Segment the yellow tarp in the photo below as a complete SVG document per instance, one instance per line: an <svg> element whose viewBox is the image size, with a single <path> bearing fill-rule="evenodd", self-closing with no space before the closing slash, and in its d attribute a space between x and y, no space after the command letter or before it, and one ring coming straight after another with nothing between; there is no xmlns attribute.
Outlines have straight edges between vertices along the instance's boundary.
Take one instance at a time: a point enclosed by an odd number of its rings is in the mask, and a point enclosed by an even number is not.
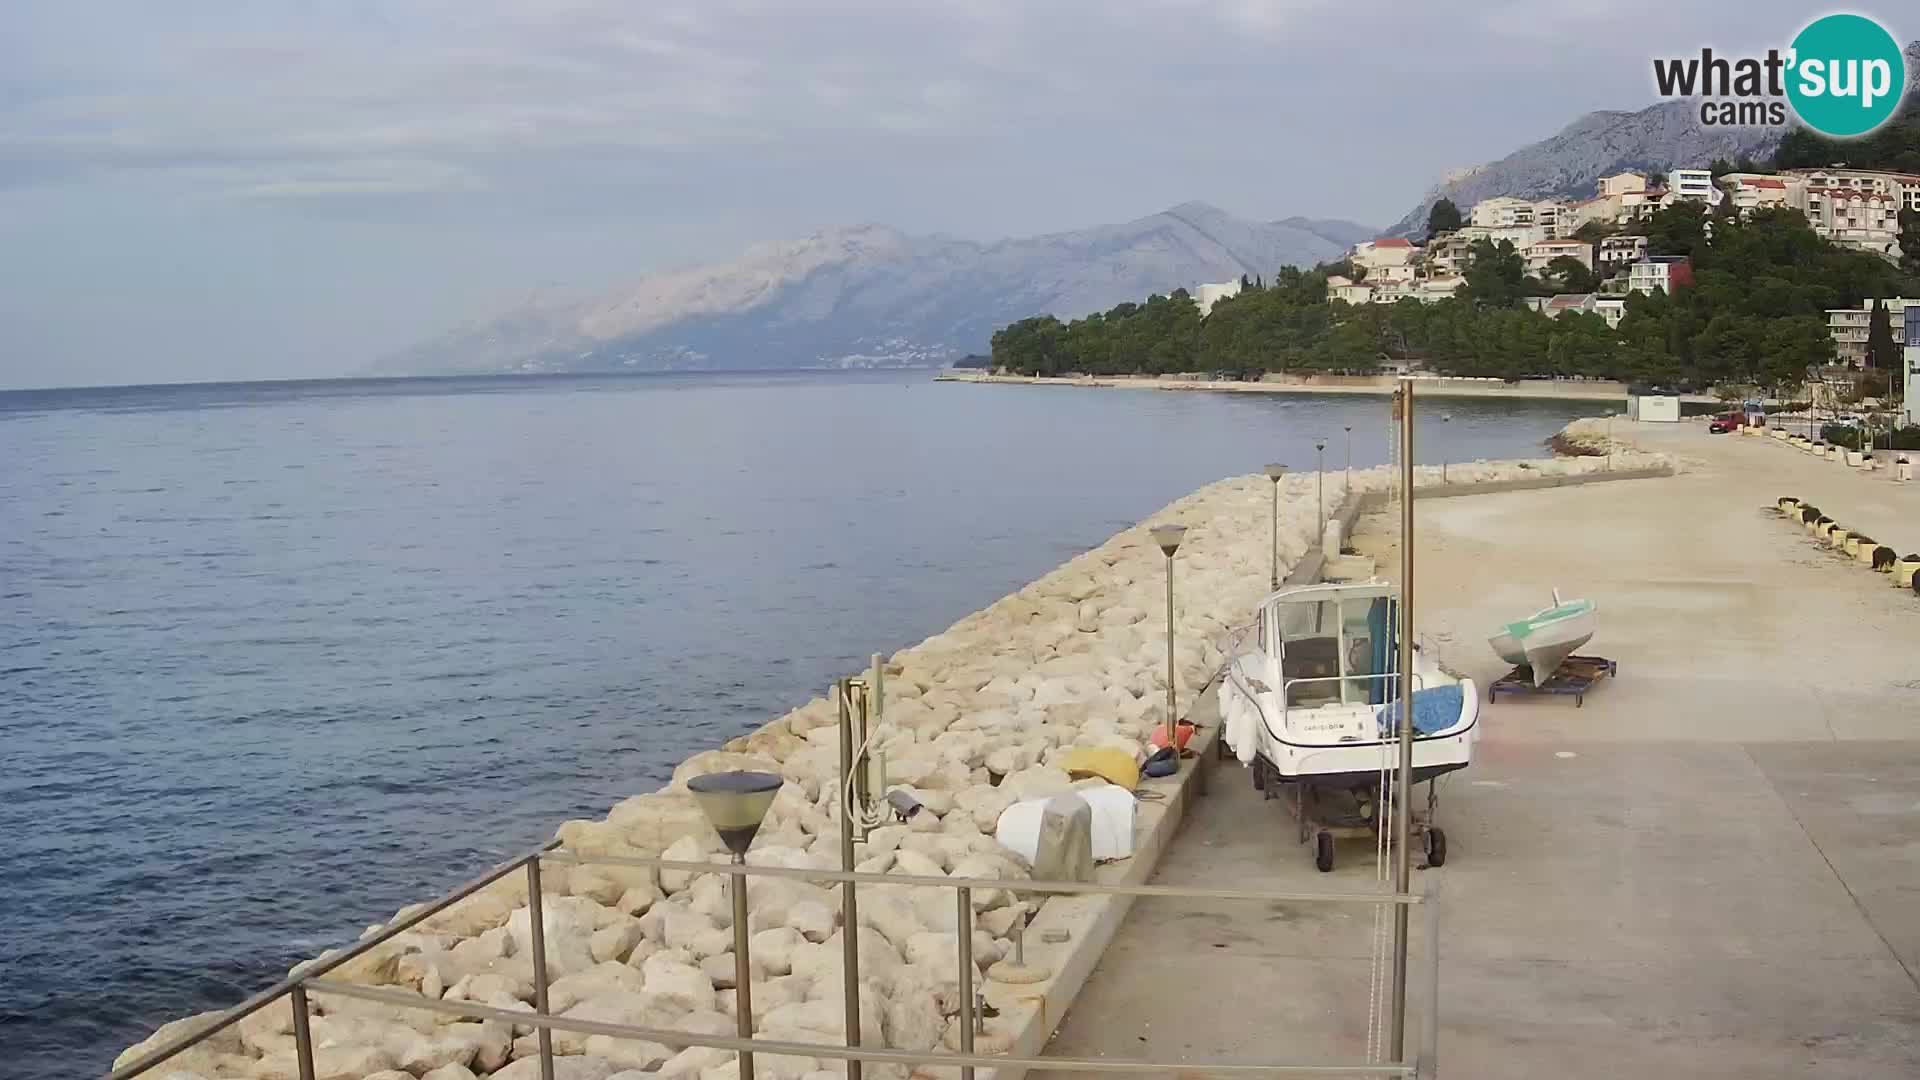
<svg viewBox="0 0 1920 1080"><path fill-rule="evenodd" d="M1110 748L1080 747L1065 753L1058 765L1074 779L1098 776L1127 791L1132 791L1139 782L1139 768L1132 755L1120 749Z"/></svg>

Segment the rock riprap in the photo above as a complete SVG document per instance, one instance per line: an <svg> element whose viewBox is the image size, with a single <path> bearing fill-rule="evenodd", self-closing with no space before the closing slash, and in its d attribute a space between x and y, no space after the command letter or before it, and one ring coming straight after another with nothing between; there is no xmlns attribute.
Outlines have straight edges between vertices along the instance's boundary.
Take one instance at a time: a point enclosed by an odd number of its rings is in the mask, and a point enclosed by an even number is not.
<svg viewBox="0 0 1920 1080"><path fill-rule="evenodd" d="M1058 764L1075 747L1114 748L1137 756L1165 710L1165 560L1144 526L1166 521L1189 526L1176 563L1175 691L1185 709L1220 667L1231 628L1248 621L1268 582L1271 482L1256 474L1208 485L1018 591L888 659L884 720L875 733L893 785L908 787L924 809L907 822L875 828L855 850L860 871L1020 881L1029 868L992 839L996 823L1011 802L1070 791L1075 783ZM862 888L859 928L842 925L838 892L803 880L756 876L748 886L755 1030L768 1038L839 1045L845 1036L841 976L844 935L856 932L863 983L861 1029L867 1044L914 1050L952 1045L959 1005L956 898L950 889L893 885ZM735 1028L732 914L725 875L550 862L544 867L544 934L555 1014L659 1029L726 1034ZM835 709L822 697L678 766L668 786L621 801L603 819L566 821L556 834L568 852L720 862L722 848L686 788L689 777L732 768L768 771L786 778L747 860L753 865L838 869L838 735ZM331 977L438 999L530 1012L533 982L525 875L515 873L338 969ZM513 1078L537 1076L537 1040L527 1025L463 1019L315 993L312 997L317 1080ZM153 1075L179 1080L296 1078L290 1006L280 1002L160 1067ZM736 1076L732 1054L709 1049L554 1032L562 1080ZM974 979L1011 952L1011 936L1028 904L1006 889L973 892ZM1309 549L1318 534L1317 477L1299 473L1281 482L1278 537L1283 572ZM1450 465L1452 483L1591 473L1605 467L1596 457ZM818 1080L845 1072L839 1060L759 1054L758 1074L778 1080ZM169 1024L118 1058L121 1065L218 1016L210 1012ZM1354 472L1356 491L1386 490L1385 468ZM1616 469L1668 463L1659 455L1615 453ZM1343 474L1326 474L1330 508L1348 495ZM867 1075L899 1080L905 1068L870 1065ZM1420 469L1417 484L1438 484L1439 469ZM1136 829L1155 820L1143 806Z"/></svg>

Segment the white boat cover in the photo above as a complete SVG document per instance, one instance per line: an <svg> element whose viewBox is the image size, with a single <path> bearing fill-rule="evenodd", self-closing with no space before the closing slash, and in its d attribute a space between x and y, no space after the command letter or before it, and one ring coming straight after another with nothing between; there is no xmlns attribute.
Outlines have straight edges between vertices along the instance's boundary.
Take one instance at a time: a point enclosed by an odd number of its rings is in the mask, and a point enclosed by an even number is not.
<svg viewBox="0 0 1920 1080"><path fill-rule="evenodd" d="M1099 783L1076 788L1071 794L1085 802L1092 811L1092 857L1097 861L1129 858L1133 853L1133 828L1136 800L1132 793L1111 784ZM996 841L1031 864L1036 857L1045 805L1053 795L1016 802L1004 811L996 825Z"/></svg>

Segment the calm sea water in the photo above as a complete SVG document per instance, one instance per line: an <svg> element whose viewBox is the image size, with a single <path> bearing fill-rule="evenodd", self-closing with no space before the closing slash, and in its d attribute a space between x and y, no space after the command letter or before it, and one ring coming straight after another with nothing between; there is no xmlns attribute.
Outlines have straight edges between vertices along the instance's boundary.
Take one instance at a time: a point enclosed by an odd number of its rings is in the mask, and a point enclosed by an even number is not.
<svg viewBox="0 0 1920 1080"><path fill-rule="evenodd" d="M319 950L618 799L658 785L684 755L751 729L864 663L939 630L1199 485L1276 460L1311 467L1315 437L1329 437L1328 465L1341 466L1350 423L1355 466L1385 459L1385 400L937 385L920 373L376 380L0 393L0 913L0 1056L7 1076L44 1080L105 1069L113 1053L165 1018L234 1002ZM1422 436L1428 461L1528 454L1584 405L1458 401Z"/></svg>

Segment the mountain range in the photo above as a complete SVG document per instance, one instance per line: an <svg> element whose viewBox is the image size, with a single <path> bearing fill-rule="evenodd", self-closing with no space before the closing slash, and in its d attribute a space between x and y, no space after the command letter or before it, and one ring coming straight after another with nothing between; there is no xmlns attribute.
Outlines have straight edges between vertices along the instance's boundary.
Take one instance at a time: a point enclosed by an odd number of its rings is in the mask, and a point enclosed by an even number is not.
<svg viewBox="0 0 1920 1080"><path fill-rule="evenodd" d="M893 366L942 363L985 348L995 329L1040 311L1075 316L1160 292L1335 259L1355 242L1378 235L1374 228L1345 221L1301 218L1256 223L1196 201L1125 223L986 244L935 236L912 236L878 224L832 228L793 242L759 245L731 262L652 274L607 295L581 302L535 302L450 332L383 361L378 370L397 373L714 370L736 368Z"/></svg>

